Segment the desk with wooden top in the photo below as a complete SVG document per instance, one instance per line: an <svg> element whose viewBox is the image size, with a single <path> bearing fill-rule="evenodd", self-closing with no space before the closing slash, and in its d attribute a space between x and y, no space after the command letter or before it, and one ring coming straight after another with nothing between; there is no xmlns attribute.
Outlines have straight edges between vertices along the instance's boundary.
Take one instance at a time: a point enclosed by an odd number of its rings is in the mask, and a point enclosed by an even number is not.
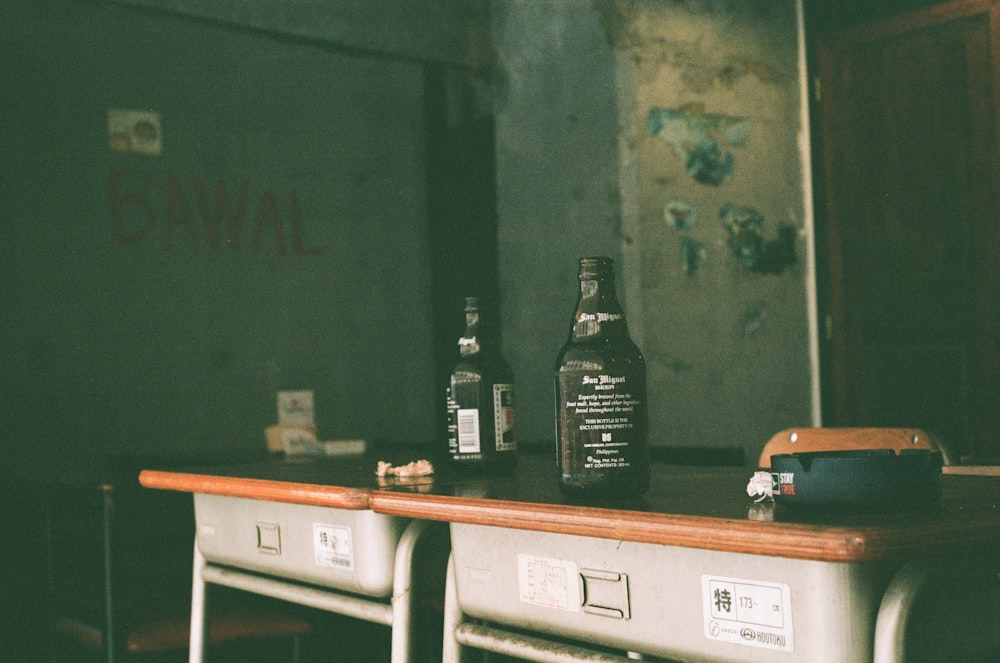
<svg viewBox="0 0 1000 663"><path fill-rule="evenodd" d="M139 481L145 487L193 493L196 524L192 599L190 663L200 663L204 656L206 613L206 583L218 584L388 626L391 634L391 662L409 662L414 645L415 605L423 589L438 590L443 584L448 551L448 530L444 524L376 513L370 509L370 495L377 486L373 462L370 458L346 457L333 460L271 460L243 465L234 464L191 471L143 470Z"/></svg>
<svg viewBox="0 0 1000 663"><path fill-rule="evenodd" d="M525 456L512 477L462 478L443 471L431 478L380 486L374 477L375 458L307 464L280 463L244 468L229 467L220 475L143 471L140 482L149 487L188 491L203 496L258 500L296 510L313 508L360 511L413 523L434 521L450 523L452 553L446 598L445 661L458 661L471 646L540 661L626 661L625 652L690 660L742 661L902 661L912 629L932 629L950 653L960 644L973 654L1000 649L1000 610L997 572L1000 563L1000 477L944 475L942 499L925 510L860 514L808 512L754 503L745 492L751 469L654 466L651 490L642 501L575 505L560 496L550 458ZM949 604L928 608L915 599L925 594ZM228 573L247 563L237 558L218 567ZM309 556L317 548L314 533L306 538ZM199 517L199 543L208 538ZM305 521L323 520L323 513L310 513ZM282 538L281 555L293 544ZM249 534L259 546L259 529Z"/></svg>

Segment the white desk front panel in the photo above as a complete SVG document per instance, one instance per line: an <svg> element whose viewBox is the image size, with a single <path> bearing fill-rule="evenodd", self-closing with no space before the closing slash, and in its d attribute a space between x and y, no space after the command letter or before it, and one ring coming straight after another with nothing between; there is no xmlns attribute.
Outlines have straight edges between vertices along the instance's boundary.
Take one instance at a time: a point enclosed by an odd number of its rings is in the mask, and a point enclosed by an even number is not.
<svg viewBox="0 0 1000 663"><path fill-rule="evenodd" d="M388 597L392 592L396 547L409 519L378 514L366 509L356 510L319 507L208 494L194 494L198 548L208 562L379 598Z"/></svg>
<svg viewBox="0 0 1000 663"><path fill-rule="evenodd" d="M870 661L875 619L882 595L896 567L885 563L848 564L790 559L453 523L451 531L459 607L465 614L498 623L598 645L671 658L745 663L782 661L812 663L827 661Z"/></svg>

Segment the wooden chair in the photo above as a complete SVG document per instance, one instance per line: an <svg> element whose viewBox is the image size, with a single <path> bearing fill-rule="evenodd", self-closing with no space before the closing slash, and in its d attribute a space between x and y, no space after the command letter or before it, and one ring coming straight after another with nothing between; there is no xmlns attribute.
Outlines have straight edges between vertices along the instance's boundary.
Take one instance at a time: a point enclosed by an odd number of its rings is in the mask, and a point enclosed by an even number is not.
<svg viewBox="0 0 1000 663"><path fill-rule="evenodd" d="M189 496L143 490L137 483L137 470L112 482L86 486L50 488L47 500L48 607L53 660L76 662L76 657L59 656L70 647L100 653L107 663L126 660L136 655L187 649L189 643L192 554L194 535L193 507ZM210 597L212 604L208 641L210 645L249 639L290 639L289 661L298 661L299 639L313 627L293 606L222 588Z"/></svg>
<svg viewBox="0 0 1000 663"><path fill-rule="evenodd" d="M912 428L827 428L803 427L786 429L776 434L764 445L757 464L761 468L771 468L771 455L824 451L868 449L892 449L897 452L904 449L925 449L942 451L944 465L954 464L950 453L929 434L921 429Z"/></svg>

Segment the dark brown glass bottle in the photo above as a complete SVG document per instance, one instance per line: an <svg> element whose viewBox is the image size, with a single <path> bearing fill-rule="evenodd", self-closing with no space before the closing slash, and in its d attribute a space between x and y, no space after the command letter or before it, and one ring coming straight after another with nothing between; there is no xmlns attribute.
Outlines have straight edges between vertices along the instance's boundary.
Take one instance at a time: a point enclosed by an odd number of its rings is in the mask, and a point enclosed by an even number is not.
<svg viewBox="0 0 1000 663"><path fill-rule="evenodd" d="M460 358L451 374L447 397L448 429L448 452L453 465L484 472L502 472L512 470L516 463L517 440L514 422L514 390L512 370L501 354L497 331L484 314L478 298L470 297L465 300L466 331L459 341Z"/></svg>
<svg viewBox="0 0 1000 663"><path fill-rule="evenodd" d="M568 497L635 498L648 491L650 475L645 363L640 351L629 336L624 314L616 295L613 259L606 257L581 258L579 272L580 292L569 338L558 355L555 370L557 453L560 470L560 489Z"/></svg>

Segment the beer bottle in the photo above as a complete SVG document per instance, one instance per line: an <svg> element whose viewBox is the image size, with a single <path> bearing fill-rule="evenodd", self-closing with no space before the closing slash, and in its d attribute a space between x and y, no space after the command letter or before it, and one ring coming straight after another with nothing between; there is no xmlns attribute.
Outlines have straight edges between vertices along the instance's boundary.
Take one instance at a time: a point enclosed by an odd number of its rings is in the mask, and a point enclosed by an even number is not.
<svg viewBox="0 0 1000 663"><path fill-rule="evenodd" d="M498 334L476 297L467 297L465 301L466 330L458 342L460 357L451 374L447 397L448 431L448 454L455 466L489 472L511 471L516 463L517 442L514 423L514 391L512 370L501 354Z"/></svg>
<svg viewBox="0 0 1000 663"><path fill-rule="evenodd" d="M557 455L560 468L560 489L567 497L635 498L645 493L649 485L649 452L645 362L638 348L629 336L624 314L615 292L613 259L606 257L585 257L580 260L579 274L580 290L569 338L559 353L555 368Z"/></svg>

